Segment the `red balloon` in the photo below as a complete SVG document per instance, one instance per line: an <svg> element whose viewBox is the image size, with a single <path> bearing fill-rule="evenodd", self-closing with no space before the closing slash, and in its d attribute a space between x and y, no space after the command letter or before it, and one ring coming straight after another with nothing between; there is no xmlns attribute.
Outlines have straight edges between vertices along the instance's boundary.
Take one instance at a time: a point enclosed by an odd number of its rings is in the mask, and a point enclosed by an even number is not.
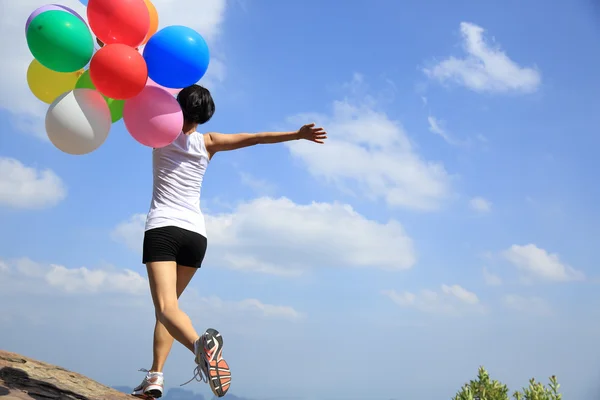
<svg viewBox="0 0 600 400"><path fill-rule="evenodd" d="M149 31L150 27L150 17L148 9L144 0L89 0L87 8L87 15L90 28L99 39L106 44L114 44L119 43L128 45L132 47L137 47L143 42Z"/></svg>
<svg viewBox="0 0 600 400"><path fill-rule="evenodd" d="M123 44L110 44L103 47L94 54L90 63L90 77L96 89L104 95L110 98L120 100L125 100L134 97L141 92L144 88L148 79L148 71L146 63L142 55L133 48Z"/></svg>

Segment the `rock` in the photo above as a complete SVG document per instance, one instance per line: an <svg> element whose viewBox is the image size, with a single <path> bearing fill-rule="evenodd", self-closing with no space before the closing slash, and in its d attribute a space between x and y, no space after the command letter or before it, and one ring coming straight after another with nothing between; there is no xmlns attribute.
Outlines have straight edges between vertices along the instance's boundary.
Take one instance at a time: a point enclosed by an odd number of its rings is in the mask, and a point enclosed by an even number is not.
<svg viewBox="0 0 600 400"><path fill-rule="evenodd" d="M49 364L28 358L21 355L0 350L0 399L5 400L120 400L131 400L136 398L118 391L96 382L80 374Z"/></svg>

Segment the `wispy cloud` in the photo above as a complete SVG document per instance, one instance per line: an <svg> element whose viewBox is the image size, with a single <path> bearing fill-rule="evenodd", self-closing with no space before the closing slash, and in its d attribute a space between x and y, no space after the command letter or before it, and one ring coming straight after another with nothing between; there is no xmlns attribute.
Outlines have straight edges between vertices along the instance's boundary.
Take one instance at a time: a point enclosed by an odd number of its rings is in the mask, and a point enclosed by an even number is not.
<svg viewBox="0 0 600 400"><path fill-rule="evenodd" d="M242 184L252 189L256 194L260 196L267 195L273 195L276 190L276 185L264 179L256 177L249 173L243 171L239 173Z"/></svg>
<svg viewBox="0 0 600 400"><path fill-rule="evenodd" d="M491 272L485 267L484 267L482 271L483 271L483 275L484 281L486 285L493 286L498 286L502 285L502 280L498 275Z"/></svg>
<svg viewBox="0 0 600 400"><path fill-rule="evenodd" d="M13 208L28 209L39 209L53 207L65 199L67 195L67 190L66 185L63 181L55 172L50 169L38 169L34 167L25 165L21 162L12 158L0 157L0 206L5 206Z"/></svg>
<svg viewBox="0 0 600 400"><path fill-rule="evenodd" d="M521 272L523 278L527 281L537 280L551 282L557 282L580 281L585 279L584 273L562 262L558 254L548 252L544 249L540 248L533 244L525 245L513 245L508 249L503 252L503 256Z"/></svg>
<svg viewBox="0 0 600 400"><path fill-rule="evenodd" d="M452 315L456 316L471 313L485 313L486 309L480 302L478 296L474 293L458 285L447 285L443 284L438 291L425 289L418 293L408 292L410 291L399 292L392 290L383 290L382 293L400 307L413 308L425 313Z"/></svg>
<svg viewBox="0 0 600 400"><path fill-rule="evenodd" d="M288 122L297 125L311 120L327 127L330 137L326 146L315 146L310 143L300 142L292 142L287 145L292 155L302 161L312 175L336 186L373 200L383 199L389 206L425 211L436 211L452 194L452 178L441 162L425 160L418 152L400 123L392 119L383 111L378 108L372 97L366 95L363 101L346 99L333 102L331 114L315 113L301 114L288 118Z"/></svg>
<svg viewBox="0 0 600 400"><path fill-rule="evenodd" d="M466 56L462 58L450 57L430 67L422 69L426 75L440 82L453 82L476 92L503 93L530 93L536 91L540 85L542 79L539 70L534 67L524 67L509 58L507 54L496 46L491 45L484 37L485 30L481 27L472 23L462 22L460 28L463 41L463 46Z"/></svg>
<svg viewBox="0 0 600 400"><path fill-rule="evenodd" d="M470 208L475 211L479 213L488 213L491 211L492 207L492 203L488 200L482 197L478 196L471 199L470 198L469 204Z"/></svg>
<svg viewBox="0 0 600 400"><path fill-rule="evenodd" d="M458 144L446 131L446 130L442 128L442 122L437 120L436 118L430 115L428 117L429 131L439 136L445 140L449 144L454 145Z"/></svg>

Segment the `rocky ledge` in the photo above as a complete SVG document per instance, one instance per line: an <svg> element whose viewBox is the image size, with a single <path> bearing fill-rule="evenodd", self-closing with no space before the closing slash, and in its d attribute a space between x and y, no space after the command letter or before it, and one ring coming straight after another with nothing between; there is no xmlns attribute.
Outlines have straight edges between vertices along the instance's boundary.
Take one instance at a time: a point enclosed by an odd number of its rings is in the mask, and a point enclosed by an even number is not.
<svg viewBox="0 0 600 400"><path fill-rule="evenodd" d="M80 374L62 368L13 353L0 350L0 400L21 400L25 399L46 400L131 400L136 398L96 382Z"/></svg>

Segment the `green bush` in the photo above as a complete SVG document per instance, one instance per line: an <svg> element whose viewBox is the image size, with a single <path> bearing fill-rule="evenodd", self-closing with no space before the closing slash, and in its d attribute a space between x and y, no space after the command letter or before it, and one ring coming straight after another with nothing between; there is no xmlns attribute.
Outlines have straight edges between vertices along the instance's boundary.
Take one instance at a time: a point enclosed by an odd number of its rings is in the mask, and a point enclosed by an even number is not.
<svg viewBox="0 0 600 400"><path fill-rule="evenodd" d="M484 367L480 367L478 373L477 379L465 384L460 390L451 400L511 400L508 387L496 380L491 380L489 374ZM539 382L532 378L529 382L529 386L522 389L522 391L517 391L512 394L512 399L519 400L562 400L562 396L558 391L560 387L555 376L552 376L547 386Z"/></svg>

